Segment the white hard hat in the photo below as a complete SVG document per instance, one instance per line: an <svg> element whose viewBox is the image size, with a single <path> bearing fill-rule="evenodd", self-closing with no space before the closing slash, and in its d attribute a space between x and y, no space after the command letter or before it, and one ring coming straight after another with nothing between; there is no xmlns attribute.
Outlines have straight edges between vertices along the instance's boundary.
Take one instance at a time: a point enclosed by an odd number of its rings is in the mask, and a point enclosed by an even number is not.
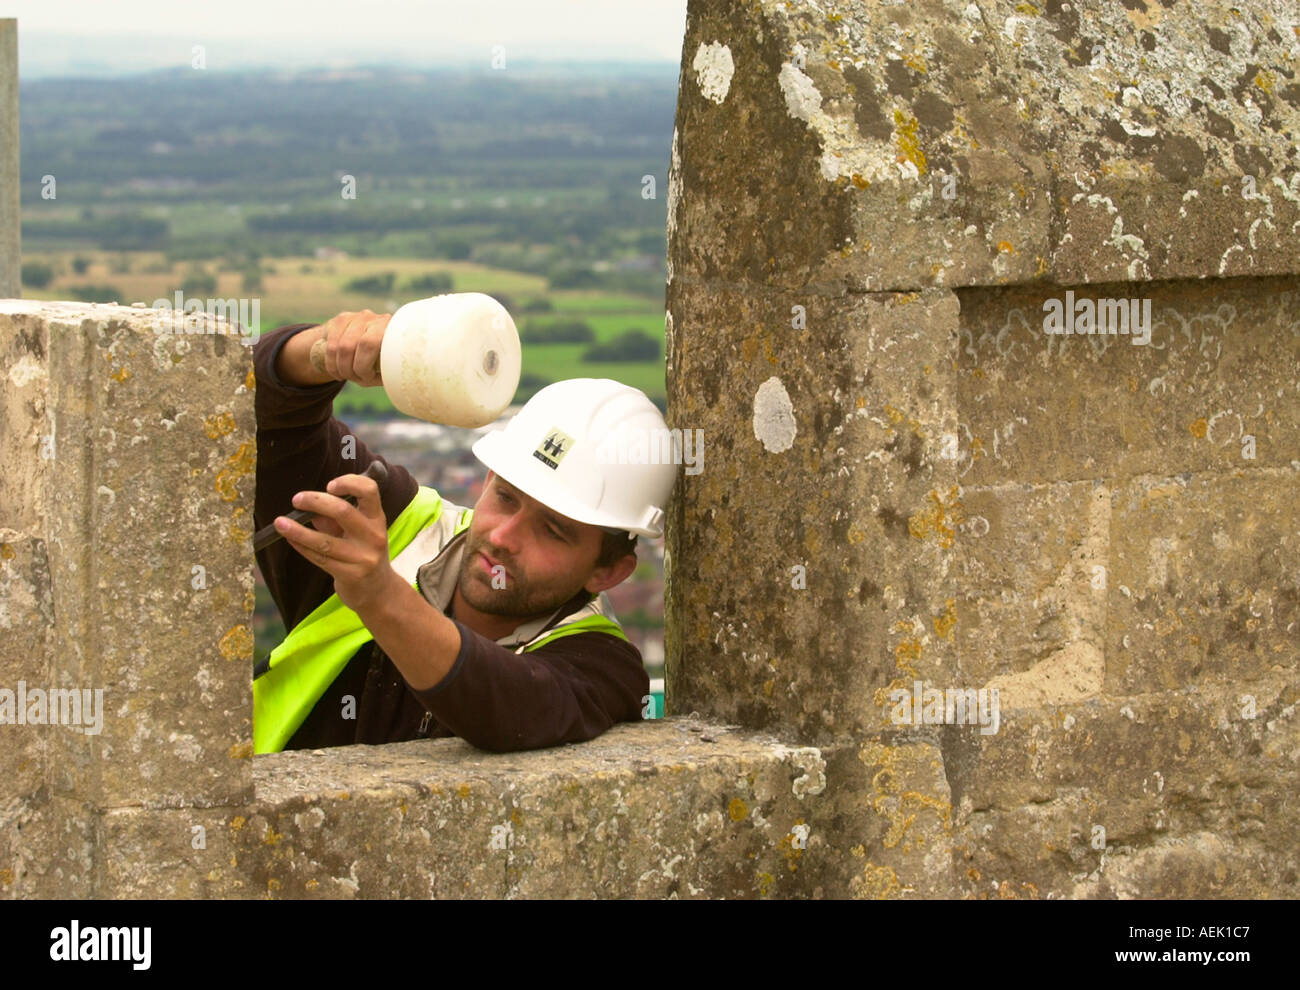
<svg viewBox="0 0 1300 990"><path fill-rule="evenodd" d="M642 391L610 379L577 378L554 383L539 390L503 429L486 434L473 443L472 452L490 469L517 488L553 510L576 521L651 538L662 536L665 507L676 480L678 456L662 414Z"/></svg>

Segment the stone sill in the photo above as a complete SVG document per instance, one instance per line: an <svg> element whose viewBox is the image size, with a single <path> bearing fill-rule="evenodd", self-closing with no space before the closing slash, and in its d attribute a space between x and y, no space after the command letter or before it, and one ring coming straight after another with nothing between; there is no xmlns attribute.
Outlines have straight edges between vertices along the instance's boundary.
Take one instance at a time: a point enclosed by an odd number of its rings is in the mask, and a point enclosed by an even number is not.
<svg viewBox="0 0 1300 990"><path fill-rule="evenodd" d="M103 862L95 894L116 897L281 898L715 897L806 896L809 869L799 871L804 839L824 847L825 763L817 748L786 746L767 736L685 716L617 726L588 743L509 754L485 753L456 738L270 754L253 758L254 800L244 807L169 809L120 808L103 813L97 844L115 852ZM204 849L191 848L197 826L202 828Z"/></svg>
<svg viewBox="0 0 1300 990"><path fill-rule="evenodd" d="M744 761L781 759L791 750L772 737L689 716L678 716L637 723L621 723L589 742L510 753L494 753L481 750L458 738L441 738L373 746L355 745L261 755L253 758L254 803L269 807L296 801L338 796L341 791L357 796L404 786L426 793L453 792L464 785L520 787L565 778L572 780L608 780L640 775L678 772L709 764L736 764Z"/></svg>

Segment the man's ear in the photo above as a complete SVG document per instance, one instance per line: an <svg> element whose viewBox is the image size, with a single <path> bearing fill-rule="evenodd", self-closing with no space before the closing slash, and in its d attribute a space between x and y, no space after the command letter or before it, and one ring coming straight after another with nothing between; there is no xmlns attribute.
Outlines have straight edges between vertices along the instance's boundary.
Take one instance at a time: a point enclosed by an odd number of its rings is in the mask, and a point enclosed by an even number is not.
<svg viewBox="0 0 1300 990"><path fill-rule="evenodd" d="M621 558L611 565L594 569L589 579L583 587L589 592L595 594L619 584L632 574L636 567L638 561L635 553L629 553Z"/></svg>

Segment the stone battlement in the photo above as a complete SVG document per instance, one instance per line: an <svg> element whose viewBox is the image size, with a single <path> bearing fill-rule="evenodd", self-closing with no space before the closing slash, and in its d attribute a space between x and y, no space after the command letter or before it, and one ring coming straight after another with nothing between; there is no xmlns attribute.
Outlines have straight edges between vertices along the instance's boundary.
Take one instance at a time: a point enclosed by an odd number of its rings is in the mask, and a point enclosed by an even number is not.
<svg viewBox="0 0 1300 990"><path fill-rule="evenodd" d="M669 425L708 441L703 470L679 479L667 519L665 646L668 712L696 714L616 728L588 744L519 754L483 754L458 739L251 756L254 430L252 360L235 335L159 333L147 310L1 299L0 687L103 689L103 728L0 724L0 893L21 897L1271 897L1300 897L1300 712L1300 151L1300 25L1289 2L1112 5L789 3L690 2L668 186L667 370ZM996 729L947 712L997 698ZM1142 333L1094 333L1125 304Z"/></svg>

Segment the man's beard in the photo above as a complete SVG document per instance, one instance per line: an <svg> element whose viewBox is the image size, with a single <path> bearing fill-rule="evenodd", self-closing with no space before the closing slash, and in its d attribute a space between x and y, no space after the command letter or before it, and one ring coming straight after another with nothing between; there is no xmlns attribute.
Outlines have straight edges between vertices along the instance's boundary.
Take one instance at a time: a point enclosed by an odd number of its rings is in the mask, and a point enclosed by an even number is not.
<svg viewBox="0 0 1300 990"><path fill-rule="evenodd" d="M557 593L548 589L530 589L524 581L522 588L517 569L507 564L495 554L467 544L458 580L461 593L468 603L481 612L502 617L526 619L552 612L573 597L577 589ZM510 575L502 574L500 578L485 569L480 552L485 552L500 564L504 565ZM504 588L492 586L494 581L506 583Z"/></svg>

